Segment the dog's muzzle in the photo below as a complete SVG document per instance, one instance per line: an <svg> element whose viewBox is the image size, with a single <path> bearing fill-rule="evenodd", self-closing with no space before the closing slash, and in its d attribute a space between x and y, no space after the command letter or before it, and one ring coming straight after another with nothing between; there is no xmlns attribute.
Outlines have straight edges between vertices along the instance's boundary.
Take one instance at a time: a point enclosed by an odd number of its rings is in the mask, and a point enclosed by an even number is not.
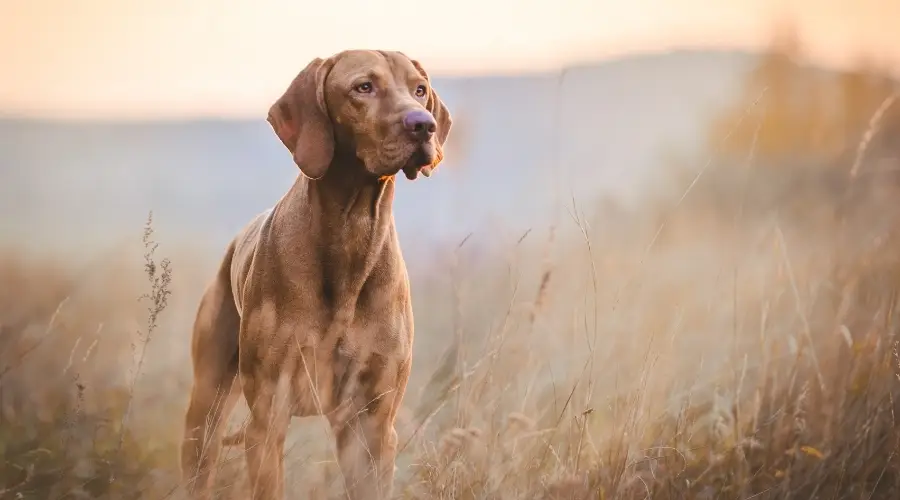
<svg viewBox="0 0 900 500"><path fill-rule="evenodd" d="M417 178L419 172L429 178L434 168L436 153L431 143L437 128L437 124L431 113L424 109L414 109L407 112L404 116L402 122L403 127L408 136L417 146L406 165L401 169L409 180L413 180Z"/></svg>

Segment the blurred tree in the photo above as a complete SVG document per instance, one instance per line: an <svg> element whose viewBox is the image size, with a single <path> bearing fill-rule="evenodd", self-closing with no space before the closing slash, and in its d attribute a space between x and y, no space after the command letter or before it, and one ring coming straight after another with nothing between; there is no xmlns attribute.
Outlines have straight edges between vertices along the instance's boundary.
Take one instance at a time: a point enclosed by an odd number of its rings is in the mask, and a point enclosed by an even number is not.
<svg viewBox="0 0 900 500"><path fill-rule="evenodd" d="M767 164L776 166L792 160L830 161L847 158L854 152L875 114L897 89L897 83L875 63L862 58L851 68L839 71L822 70L803 63L803 47L793 27L785 25L776 31L769 48L749 74L735 106L724 110L714 121L711 128L710 146L726 156L744 156L752 152ZM882 116L878 129L895 131L900 127L900 114L895 105Z"/></svg>

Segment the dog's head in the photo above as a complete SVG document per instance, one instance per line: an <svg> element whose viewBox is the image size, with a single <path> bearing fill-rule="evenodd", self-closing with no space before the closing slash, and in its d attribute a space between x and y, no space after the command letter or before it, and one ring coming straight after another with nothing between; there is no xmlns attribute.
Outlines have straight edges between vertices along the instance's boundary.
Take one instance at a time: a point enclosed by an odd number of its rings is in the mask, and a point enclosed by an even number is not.
<svg viewBox="0 0 900 500"><path fill-rule="evenodd" d="M447 108L430 85L429 77L420 64L399 52L354 50L340 53L327 59L315 59L298 74L282 97L269 109L268 120L278 137L291 152L295 162L307 178L318 179L325 175L336 155L349 155L360 160L368 174L378 177L392 176L402 171L412 180L421 172L428 177L443 157L442 147L448 137L452 121Z"/></svg>

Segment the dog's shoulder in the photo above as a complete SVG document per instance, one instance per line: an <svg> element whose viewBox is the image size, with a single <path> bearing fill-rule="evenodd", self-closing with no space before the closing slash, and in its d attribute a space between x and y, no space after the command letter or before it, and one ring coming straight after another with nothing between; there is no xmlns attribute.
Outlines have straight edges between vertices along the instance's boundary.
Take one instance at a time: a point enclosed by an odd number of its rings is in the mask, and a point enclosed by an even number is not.
<svg viewBox="0 0 900 500"><path fill-rule="evenodd" d="M241 310L240 298L245 279L250 271L251 266L261 234L266 225L270 223L274 207L255 216L238 234L232 242L234 248L231 265L232 289L239 310Z"/></svg>
<svg viewBox="0 0 900 500"><path fill-rule="evenodd" d="M258 243L260 235L264 227L271 218L274 208L274 206L258 214L247 224L243 228L236 236L234 241L236 254L252 253Z"/></svg>

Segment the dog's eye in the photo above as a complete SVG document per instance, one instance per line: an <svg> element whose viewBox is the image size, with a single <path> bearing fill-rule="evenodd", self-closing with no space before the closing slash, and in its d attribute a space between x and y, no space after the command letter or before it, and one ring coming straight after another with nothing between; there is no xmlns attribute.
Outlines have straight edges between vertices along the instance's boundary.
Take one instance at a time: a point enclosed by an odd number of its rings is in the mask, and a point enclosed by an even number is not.
<svg viewBox="0 0 900 500"><path fill-rule="evenodd" d="M373 86L371 82L364 82L355 86L354 89L356 91L364 94L371 93L373 89Z"/></svg>
<svg viewBox="0 0 900 500"><path fill-rule="evenodd" d="M415 95L418 97L424 97L427 93L427 89L425 85L420 85L416 88Z"/></svg>

